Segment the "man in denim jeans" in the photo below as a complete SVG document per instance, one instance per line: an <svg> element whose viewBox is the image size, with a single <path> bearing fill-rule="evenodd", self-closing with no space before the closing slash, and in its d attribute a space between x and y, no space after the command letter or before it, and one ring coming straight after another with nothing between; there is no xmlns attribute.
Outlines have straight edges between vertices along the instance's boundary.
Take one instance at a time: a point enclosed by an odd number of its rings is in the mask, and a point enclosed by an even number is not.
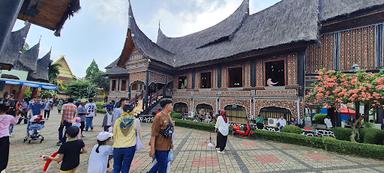
<svg viewBox="0 0 384 173"><path fill-rule="evenodd" d="M72 122L75 117L77 112L77 108L75 104L72 103L74 102L73 98L68 98L68 103L64 104L63 107L62 112L62 116L60 126L58 132L59 130L59 141L56 145L60 145L66 142L66 138L64 130L64 126L66 131L71 125L72 127Z"/></svg>
<svg viewBox="0 0 384 173"><path fill-rule="evenodd" d="M85 109L87 110L86 120L85 131L88 131L89 127L92 131L93 129L93 119L96 115L96 111L97 109L96 105L93 101L93 99L89 99L89 102L85 105Z"/></svg>
<svg viewBox="0 0 384 173"><path fill-rule="evenodd" d="M169 151L173 148L172 140L172 136L168 137L164 136L162 132L166 129L168 125L172 125L173 126L172 120L170 114L173 109L172 102L172 101L167 99L161 101L160 104L162 108L162 109L155 117L152 126L152 130L150 142L151 147L150 150L150 157L155 158L157 162L152 168L149 172L150 173L156 173L154 172L162 173L166 173L167 170L168 158Z"/></svg>

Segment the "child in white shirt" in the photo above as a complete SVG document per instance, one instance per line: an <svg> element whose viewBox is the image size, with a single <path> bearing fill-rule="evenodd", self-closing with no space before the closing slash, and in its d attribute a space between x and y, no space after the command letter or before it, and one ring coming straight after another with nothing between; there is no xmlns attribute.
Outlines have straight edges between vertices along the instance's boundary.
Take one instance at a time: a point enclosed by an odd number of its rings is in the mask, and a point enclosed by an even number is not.
<svg viewBox="0 0 384 173"><path fill-rule="evenodd" d="M109 156L113 155L113 147L107 144L110 140L112 136L112 134L107 132L100 132L97 137L97 140L98 144L94 145L94 146L91 152L88 163L88 173L106 173L108 168L107 169L108 166Z"/></svg>

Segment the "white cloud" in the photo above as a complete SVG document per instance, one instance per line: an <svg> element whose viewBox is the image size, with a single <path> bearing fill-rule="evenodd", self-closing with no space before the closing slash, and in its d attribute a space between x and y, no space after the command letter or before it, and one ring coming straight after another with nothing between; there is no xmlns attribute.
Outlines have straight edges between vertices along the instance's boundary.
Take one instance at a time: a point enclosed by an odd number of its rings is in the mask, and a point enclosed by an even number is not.
<svg viewBox="0 0 384 173"><path fill-rule="evenodd" d="M87 8L95 15L98 20L105 24L105 23L109 23L112 21L117 21L119 25L123 25L127 23L128 16L127 12L128 6L128 0L88 0L86 1L82 1L83 5L82 9Z"/></svg>
<svg viewBox="0 0 384 173"><path fill-rule="evenodd" d="M172 13L171 9L167 9L163 8L159 9L150 22L147 23L143 26L146 27L157 26L157 22L161 21L161 26L163 31L169 36L181 36L196 32L205 29L218 23L226 18L236 10L242 1L240 0L223 0L219 1L199 0L194 0L197 9L190 11L181 12L177 13Z"/></svg>
<svg viewBox="0 0 384 173"><path fill-rule="evenodd" d="M243 0L190 0L186 1L174 0L163 0L152 4L157 7L148 7L149 9L153 9L153 11L149 10L144 14L151 16L149 20L140 20L144 16L139 16L137 12L135 14L136 21L145 34L155 41L157 36L158 23L161 21L161 27L165 34L171 37L176 37L185 35L200 31L216 24L225 19L237 9ZM95 14L98 20L105 24L111 23L111 21L118 24L119 27L125 27L127 23L127 18L128 0L89 0L84 3ZM278 1L279 0L250 0L250 11L253 13L264 9ZM151 4L147 4L149 1L134 1L138 6L140 2L150 6Z"/></svg>

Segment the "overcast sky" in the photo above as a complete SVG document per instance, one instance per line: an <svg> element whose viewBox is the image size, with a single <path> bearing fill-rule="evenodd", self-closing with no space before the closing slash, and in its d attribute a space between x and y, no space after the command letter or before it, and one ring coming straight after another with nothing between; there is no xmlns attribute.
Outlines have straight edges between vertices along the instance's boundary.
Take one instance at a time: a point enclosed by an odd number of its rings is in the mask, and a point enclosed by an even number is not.
<svg viewBox="0 0 384 173"><path fill-rule="evenodd" d="M52 31L38 26L32 26L27 38L27 42L31 47L38 42L41 36L40 57L47 53L52 46L52 60L58 59L61 55L65 56L74 74L78 77L84 77L86 69L94 58L102 71L103 69L120 55L123 46L127 28L128 10L128 0L81 0L82 9L72 18L65 23L60 37L55 37ZM216 24L224 19L234 12L243 0L131 0L133 10L136 21L141 29L152 41L156 42L158 28L160 23L162 31L168 36L172 37L185 35L202 30ZM250 0L250 10L251 14L264 9L278 2L280 0ZM18 21L15 26L14 30L20 29L23 25L23 21Z"/></svg>

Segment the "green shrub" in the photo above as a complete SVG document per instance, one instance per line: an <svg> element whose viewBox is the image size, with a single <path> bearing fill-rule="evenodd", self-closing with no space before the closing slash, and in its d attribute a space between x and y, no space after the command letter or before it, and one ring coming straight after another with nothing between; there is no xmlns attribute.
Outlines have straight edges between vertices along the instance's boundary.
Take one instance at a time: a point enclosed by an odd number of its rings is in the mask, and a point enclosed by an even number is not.
<svg viewBox="0 0 384 173"><path fill-rule="evenodd" d="M350 137L352 133L352 129L348 128L335 127L337 128L333 128L332 131L333 131L336 138L337 139L339 140L350 141Z"/></svg>
<svg viewBox="0 0 384 173"><path fill-rule="evenodd" d="M355 143L339 140L333 138L323 137L309 137L302 135L297 134L280 132L280 133L276 132L272 132L260 130L256 130L252 137L255 138L263 138L263 139L276 141L293 144L319 148L329 151L344 154L348 154L371 158L384 160L384 146L378 145L369 144Z"/></svg>
<svg viewBox="0 0 384 173"><path fill-rule="evenodd" d="M106 104L107 103L101 102L96 102L96 107L100 109L100 108L104 108Z"/></svg>
<svg viewBox="0 0 384 173"><path fill-rule="evenodd" d="M107 111L103 108L97 108L97 113L100 113L105 114L106 112Z"/></svg>
<svg viewBox="0 0 384 173"><path fill-rule="evenodd" d="M380 144L382 145L384 141L384 131L382 130L371 128L362 128L360 132L360 141L365 143L374 144Z"/></svg>
<svg viewBox="0 0 384 173"><path fill-rule="evenodd" d="M174 119L182 119L182 117L181 113L175 112L171 112L171 117Z"/></svg>
<svg viewBox="0 0 384 173"><path fill-rule="evenodd" d="M214 124L204 123L200 122L196 122L187 120L175 119L175 125L177 126L189 128L196 129L200 130L209 131L213 132L215 128L214 129Z"/></svg>
<svg viewBox="0 0 384 173"><path fill-rule="evenodd" d="M326 114L315 114L313 118L314 118L314 123L320 124L324 124L324 118L328 115Z"/></svg>
<svg viewBox="0 0 384 173"><path fill-rule="evenodd" d="M292 125L289 125L285 126L282 130L282 132L289 133L302 134L303 130L300 128L296 126Z"/></svg>
<svg viewBox="0 0 384 173"><path fill-rule="evenodd" d="M374 126L374 124L369 122L364 121L363 123L363 127L366 128L373 128Z"/></svg>

